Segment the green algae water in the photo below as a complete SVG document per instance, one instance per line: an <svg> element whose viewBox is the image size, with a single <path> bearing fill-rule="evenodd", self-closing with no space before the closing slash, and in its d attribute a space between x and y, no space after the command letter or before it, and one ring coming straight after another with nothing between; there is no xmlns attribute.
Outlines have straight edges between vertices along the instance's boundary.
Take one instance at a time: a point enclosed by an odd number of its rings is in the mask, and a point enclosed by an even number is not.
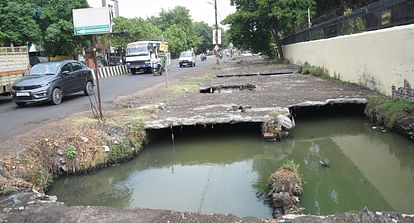
<svg viewBox="0 0 414 223"><path fill-rule="evenodd" d="M135 159L121 165L101 170L94 174L83 176L70 176L57 179L47 194L58 196L58 201L63 201L68 205L80 205L161 209L207 213L221 213L242 216L271 217L272 211L270 204L257 195L269 175L283 164L284 160L293 160L298 163L305 183L301 203L305 213L322 215L361 210L365 207L374 211L395 211L410 214L414 214L414 144L403 137L390 133L383 133L373 130L370 124L361 118L353 117L343 117L307 120L297 120L297 125L289 138L277 143L262 142L259 128L246 133L233 130L221 131L214 129L197 135L192 131L181 134L175 133L175 142L171 143L171 136L166 136L151 143ZM329 160L330 167L320 167L319 160Z"/></svg>

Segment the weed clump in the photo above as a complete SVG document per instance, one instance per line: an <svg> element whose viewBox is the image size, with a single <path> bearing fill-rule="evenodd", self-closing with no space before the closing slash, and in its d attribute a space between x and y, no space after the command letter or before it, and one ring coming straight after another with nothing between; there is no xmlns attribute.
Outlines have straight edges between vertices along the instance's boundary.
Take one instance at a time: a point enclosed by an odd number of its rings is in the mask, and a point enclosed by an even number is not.
<svg viewBox="0 0 414 223"><path fill-rule="evenodd" d="M299 169L300 165L301 164L295 163L295 161L293 160L289 160L285 161L280 169L281 170L286 170L294 172L296 174L300 175Z"/></svg>
<svg viewBox="0 0 414 223"><path fill-rule="evenodd" d="M301 73L305 75L306 75L310 74L321 78L326 80L335 81L340 81L341 78L340 75L335 72L334 73L332 77L329 72L325 67L315 66L310 65L308 62L306 62L300 66L299 71Z"/></svg>
<svg viewBox="0 0 414 223"><path fill-rule="evenodd" d="M397 127L397 125L402 126L409 123L413 123L414 117L414 103L406 100L397 100L381 95L376 95L368 98L368 102L365 110L365 114L374 122L381 124L388 128L392 129ZM408 128L414 128L414 126L407 125ZM406 129L407 130L411 129Z"/></svg>

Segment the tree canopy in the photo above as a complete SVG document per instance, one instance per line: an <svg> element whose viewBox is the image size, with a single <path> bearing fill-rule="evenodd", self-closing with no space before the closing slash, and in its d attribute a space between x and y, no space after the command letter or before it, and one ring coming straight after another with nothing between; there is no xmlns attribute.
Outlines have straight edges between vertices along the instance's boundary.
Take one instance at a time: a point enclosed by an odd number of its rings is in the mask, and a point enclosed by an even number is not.
<svg viewBox="0 0 414 223"><path fill-rule="evenodd" d="M17 46L23 46L32 43L39 43L41 39L41 32L40 28L35 19L34 8L35 10L36 5L29 1L19 0L17 1L0 1L0 45L7 46L13 44Z"/></svg>
<svg viewBox="0 0 414 223"><path fill-rule="evenodd" d="M74 56L91 46L91 38L88 36L74 36L73 25L72 10L80 8L89 8L87 0L13 0L15 1L7 0L5 1L0 1L0 46L21 45L29 45L33 43L43 48L48 56L63 55ZM130 18L118 17L113 20L113 35L105 35L100 38L101 41L108 42L115 48L125 48L128 43L143 40L164 40L169 42L169 49L173 56L177 56L182 51L188 50L203 51L212 47L212 28L203 22L193 22L188 9L182 6L178 6L170 10L163 10L157 15L147 19L139 18Z"/></svg>
<svg viewBox="0 0 414 223"><path fill-rule="evenodd" d="M306 22L307 14L307 9L310 8L313 12L315 5L314 0L232 0L231 3L236 6L236 12L226 17L224 23L230 25L229 35L231 40L236 47L252 50L254 52L262 52L274 57L275 53L275 49L274 46L277 46L277 53L281 59L283 56L283 52L281 46L281 39L295 27L293 26Z"/></svg>
<svg viewBox="0 0 414 223"><path fill-rule="evenodd" d="M49 56L64 55L75 56L82 48L86 46L89 41L84 37L79 37L74 35L73 28L72 9L85 8L89 7L86 0L35 0L31 1L23 0L17 0L15 1L0 1L0 44L5 46L16 45L25 45L33 43L41 46Z"/></svg>
<svg viewBox="0 0 414 223"><path fill-rule="evenodd" d="M165 40L169 42L169 49L173 57L178 56L181 51L192 49L196 49L202 42L202 37L197 35L195 31L195 25L192 20L188 9L182 6L178 6L173 9L166 11L163 8L158 17L153 17L149 19L152 23L159 27L164 33Z"/></svg>
<svg viewBox="0 0 414 223"><path fill-rule="evenodd" d="M213 28L206 23L204 22L194 22L193 24L195 34L199 39L200 37L201 43L198 45L197 50L199 53L204 52L212 47L212 34Z"/></svg>
<svg viewBox="0 0 414 223"><path fill-rule="evenodd" d="M173 57L178 56L180 52L187 50L193 49L200 52L212 47L212 28L203 22L193 22L189 13L189 10L184 7L178 6L173 9L167 11L163 9L158 16L153 16L147 19L139 18L134 18L116 17L113 21L113 33L110 42L113 47L118 48L125 48L128 43L143 40L164 40L168 42L170 51Z"/></svg>
<svg viewBox="0 0 414 223"><path fill-rule="evenodd" d="M116 48L126 48L128 43L137 41L142 40L158 40L162 39L162 31L156 26L152 23L140 18L136 18L130 19L123 17L116 17L113 21L113 36L111 39L111 45Z"/></svg>

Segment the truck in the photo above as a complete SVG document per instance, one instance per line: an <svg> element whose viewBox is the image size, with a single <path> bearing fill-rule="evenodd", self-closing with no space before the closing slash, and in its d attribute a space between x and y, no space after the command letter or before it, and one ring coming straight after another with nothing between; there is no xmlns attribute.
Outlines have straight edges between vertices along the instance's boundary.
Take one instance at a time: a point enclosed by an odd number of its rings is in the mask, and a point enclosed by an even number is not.
<svg viewBox="0 0 414 223"><path fill-rule="evenodd" d="M166 63L169 64L170 58L168 51L168 43L163 41L139 41L127 44L126 53L126 63L127 67L131 72L133 74L140 72L148 73L152 73L156 70L161 66L161 69L164 69Z"/></svg>
<svg viewBox="0 0 414 223"><path fill-rule="evenodd" d="M6 96L11 95L12 86L14 82L23 76L30 66L28 48L27 46L22 46L20 47L0 47L0 96Z"/></svg>

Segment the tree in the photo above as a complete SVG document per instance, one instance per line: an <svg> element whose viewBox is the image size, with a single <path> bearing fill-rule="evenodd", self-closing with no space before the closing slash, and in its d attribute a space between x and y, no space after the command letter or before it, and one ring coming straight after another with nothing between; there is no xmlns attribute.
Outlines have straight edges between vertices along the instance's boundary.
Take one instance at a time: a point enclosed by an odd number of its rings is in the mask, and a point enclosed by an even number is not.
<svg viewBox="0 0 414 223"><path fill-rule="evenodd" d="M173 9L166 12L163 8L159 14L159 17L153 17L148 20L151 21L163 31L167 30L170 26L175 25L186 28L187 29L191 28L192 20L190 15L189 14L189 10L186 8L181 6L177 6Z"/></svg>
<svg viewBox="0 0 414 223"><path fill-rule="evenodd" d="M75 36L73 29L74 29L73 25L72 10L82 8L88 8L89 6L86 0L73 0L69 1L65 0L37 0L39 6L41 10L41 14L39 20L39 24L42 31L42 46L49 56L61 55L76 56L84 48L90 46L90 36Z"/></svg>
<svg viewBox="0 0 414 223"><path fill-rule="evenodd" d="M19 46L26 45L32 43L40 44L41 36L41 31L38 24L36 23L34 10L37 6L29 1L20 0L18 1L0 1L0 45L9 46L12 44Z"/></svg>
<svg viewBox="0 0 414 223"><path fill-rule="evenodd" d="M236 6L236 12L228 16L224 21L225 25L230 23L231 27L229 31L231 39L237 47L244 47L254 51L265 50L267 51L263 52L271 55L272 49L266 50L272 46L272 43L277 46L277 51L280 58L284 58L281 43L281 39L292 30L295 25L306 22L308 8L313 9L315 5L314 0L236 0L232 0L231 3Z"/></svg>
<svg viewBox="0 0 414 223"><path fill-rule="evenodd" d="M113 36L111 40L111 45L116 48L126 48L128 43L137 41L142 40L162 40L162 31L156 26L150 22L140 18L136 18L130 19L122 17L115 17L113 23Z"/></svg>
<svg viewBox="0 0 414 223"><path fill-rule="evenodd" d="M169 50L171 53L172 57L177 57L180 53L181 52L189 49L189 46L187 34L185 30L177 25L174 24L169 27L164 33L165 37L168 42L169 46Z"/></svg>
<svg viewBox="0 0 414 223"><path fill-rule="evenodd" d="M207 23L203 22L195 22L194 24L193 22L194 30L194 31L197 37L200 39L201 43L198 45L197 46L198 52L204 52L209 48L211 48L212 44L212 33L213 29Z"/></svg>
<svg viewBox="0 0 414 223"><path fill-rule="evenodd" d="M168 11L162 10L159 15L159 17L152 17L146 20L154 24L161 29L164 33L165 40L169 42L169 49L173 57L178 56L181 51L188 50L192 48L194 49L202 43L202 39L196 35L195 28L188 10L186 7L178 6L173 9Z"/></svg>

